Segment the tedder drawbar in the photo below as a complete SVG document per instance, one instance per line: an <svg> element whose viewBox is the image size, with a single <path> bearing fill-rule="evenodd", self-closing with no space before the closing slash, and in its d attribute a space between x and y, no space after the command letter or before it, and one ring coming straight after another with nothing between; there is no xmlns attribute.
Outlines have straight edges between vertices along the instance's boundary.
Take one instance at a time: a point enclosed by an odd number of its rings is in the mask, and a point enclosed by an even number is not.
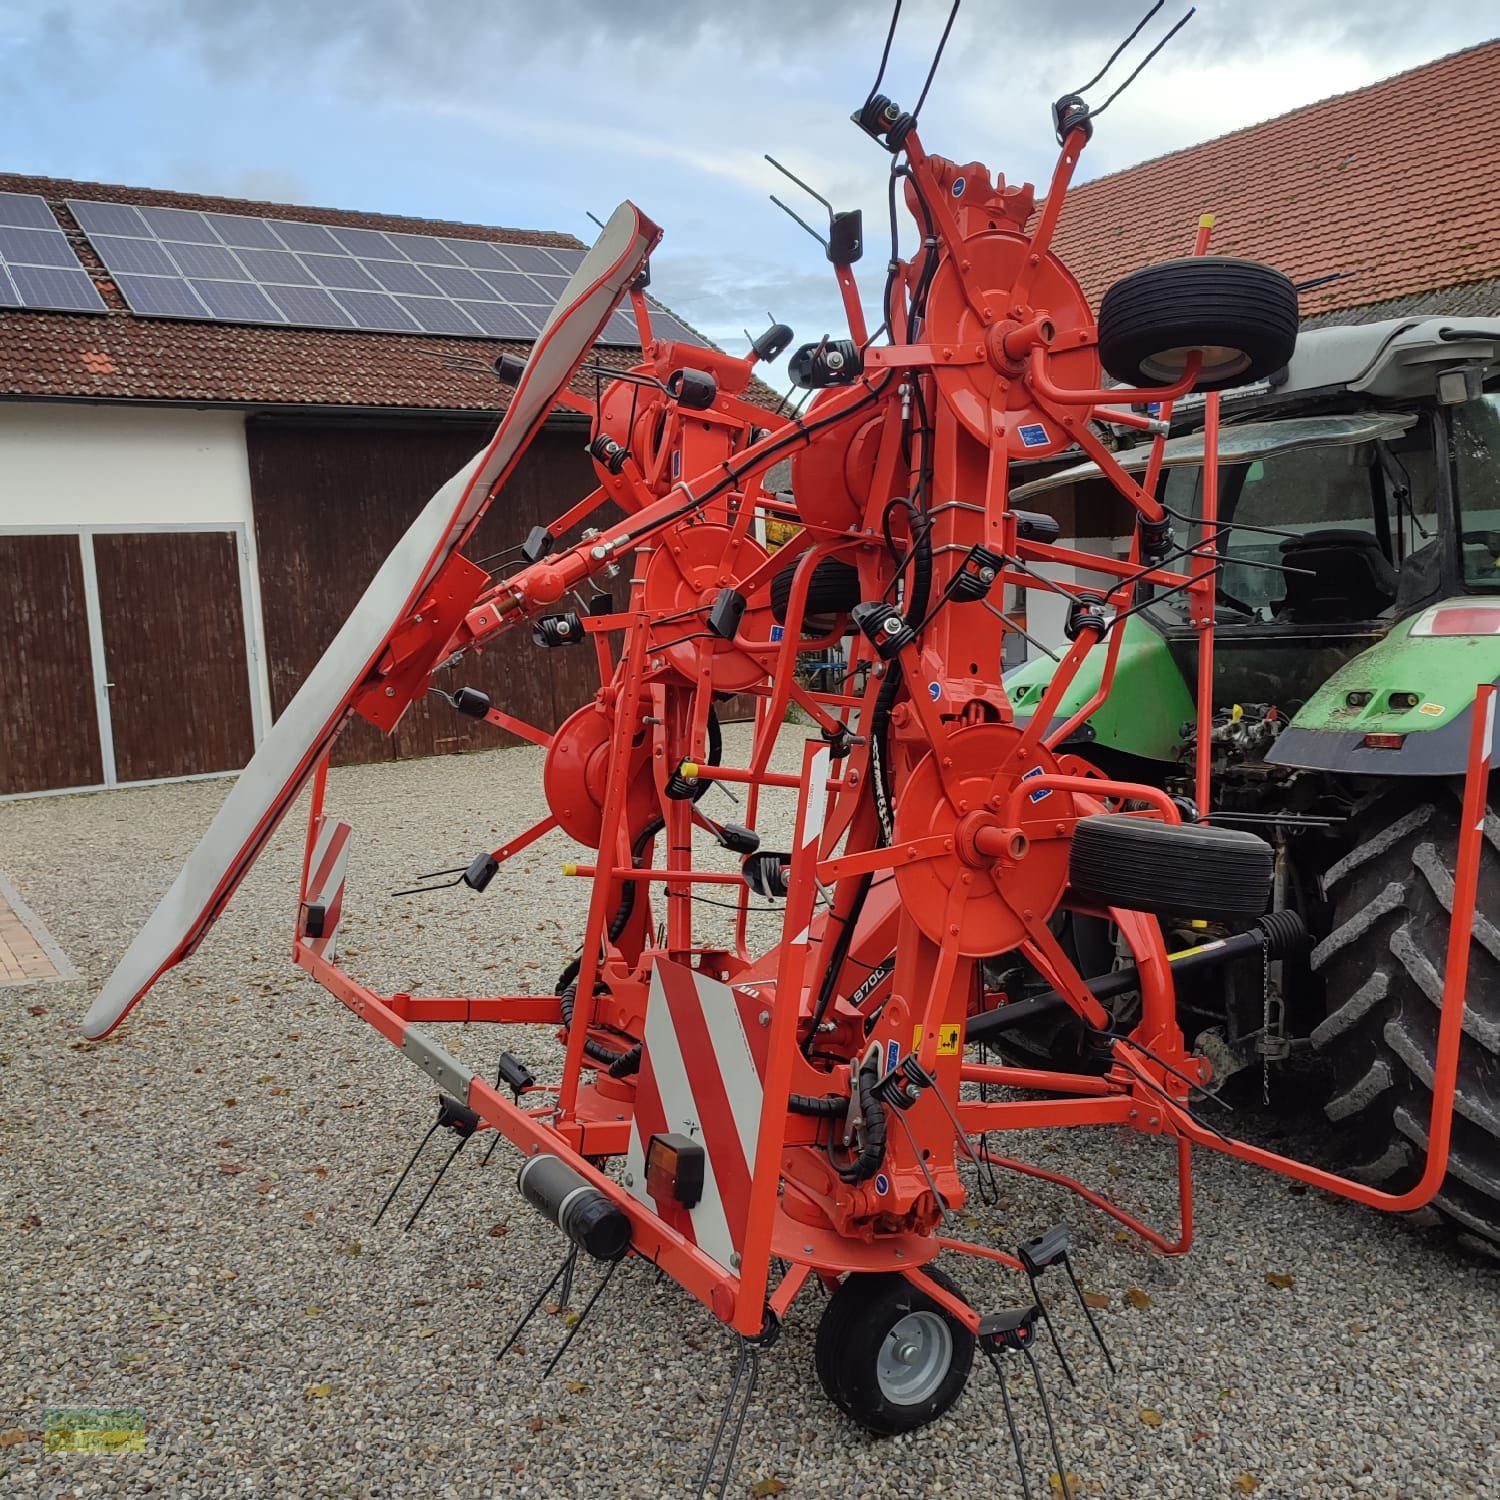
<svg viewBox="0 0 1500 1500"><path fill-rule="evenodd" d="M973 162L928 154L913 114L879 92L880 77L853 120L890 158L891 245L876 332L869 332L851 268L863 251L859 214L830 212L824 245L847 310L848 335L801 345L789 360L806 409L781 416L747 398L754 369L790 346L791 330L775 324L741 357L653 338L644 284L660 230L628 202L606 224L524 361L497 362L514 391L492 442L422 510L228 795L211 827L87 1014L88 1036L107 1034L162 973L194 951L302 788L313 785L294 960L434 1079L458 1142L492 1129L521 1151L520 1190L571 1242L558 1278L569 1284L579 1249L612 1267L630 1255L654 1264L738 1336L738 1363L702 1480L726 1485L758 1360L810 1279L830 1291L817 1334L817 1372L832 1401L867 1430L890 1435L931 1422L961 1394L976 1349L993 1362L1009 1418L1011 1359L1031 1365L1058 1473L1065 1473L1032 1345L1047 1314L1036 1284L1053 1266L1072 1281L1065 1225L1010 1250L961 1237L959 1208L1004 1168L1065 1186L1167 1255L1191 1245L1193 1147L1207 1147L1380 1208L1411 1211L1432 1198L1447 1164L1494 712L1494 688L1482 688L1473 721L1425 1170L1412 1190L1393 1196L1229 1137L1199 1117L1211 1068L1187 1048L1174 1008L1174 981L1247 954L1262 965L1306 941L1294 915L1267 913L1273 857L1259 836L1210 823L1209 760L1200 754L1194 799L1113 779L1060 746L1109 691L1127 620L1143 593L1184 592L1200 635L1199 715L1212 719L1218 391L1284 367L1297 337L1297 291L1278 270L1207 253L1207 218L1189 255L1131 273L1105 293L1097 318L1051 243L1095 115L1079 91L1053 106L1060 152L1044 199ZM546 817L475 860L460 877L476 891L503 877L508 858L555 829L593 853L572 870L592 883L585 931L552 996L380 996L335 962L351 830L324 806L329 749L353 713L386 730L469 651L510 648L520 626L540 645L596 651L601 688L550 734L469 689L445 692L454 707L545 746ZM525 567L495 580L461 552L555 404L589 414L597 489L527 541ZM1085 1184L1003 1154L1004 1131L1114 1124L1165 1138L1175 1151L1181 1219L1153 1228ZM1012 464L1081 449L1115 485L1132 539L1122 558L1062 545L1056 518L1009 504ZM1019 725L1000 675L1010 589L1063 593L1067 644L1040 704ZM997 1065L975 1046L1010 1005L1065 1004L1086 1025L1101 1066L1088 1074ZM1204 538L1179 546L1156 492L1173 400L1205 392ZM445 1021L544 1029L566 1048L557 1085L543 1087L509 1047L494 1082L448 1052L427 1027ZM1127 975L1086 982L1055 932L1063 910L1109 917L1131 953ZM611 313L627 297L639 322L643 360L628 372L602 371L594 401L569 386ZM935 1261L944 1253L1001 1263L1026 1278L1017 1307L976 1307ZM1184 912L1237 924L1241 935L1169 956L1157 915ZM715 710L730 695L752 695L758 707L745 764L729 763ZM763 849L755 827L762 792L796 792L791 848ZM1022 958L1052 993L1015 1001L985 987L985 960ZM852 642L843 679L805 687L798 657L843 638ZM814 727L795 772L773 768L772 751L793 704ZM708 945L694 923L704 890L737 906L733 940ZM1066 720L1055 713L1086 656L1103 654L1099 692ZM1140 480L1111 455L1117 429L1145 430L1155 447ZM699 803L716 781L740 790L745 824L716 823ZM1100 995L1125 982L1140 990L1139 1020L1119 1029ZM782 903L777 941L750 946L751 901ZM740 873L703 869L695 839L740 856ZM917 223L916 250L899 255L898 199ZM775 553L764 545L770 520L801 528ZM766 489L770 470L790 458L791 494ZM573 534L610 501L622 519ZM598 587L631 563L628 594ZM1057 564L1096 583L1056 582Z"/></svg>

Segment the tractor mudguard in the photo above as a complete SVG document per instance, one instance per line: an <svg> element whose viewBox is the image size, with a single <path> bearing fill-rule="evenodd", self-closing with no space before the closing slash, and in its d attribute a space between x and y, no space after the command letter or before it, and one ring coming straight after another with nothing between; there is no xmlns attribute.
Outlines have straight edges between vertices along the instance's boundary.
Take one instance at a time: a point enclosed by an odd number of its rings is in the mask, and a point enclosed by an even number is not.
<svg viewBox="0 0 1500 1500"><path fill-rule="evenodd" d="M1165 639L1139 614L1126 619L1118 664L1109 697L1070 738L1070 745L1108 747L1150 760L1175 763L1180 759L1181 726L1195 718L1195 705ZM1050 683L1056 663L1040 656L1005 675L1017 722L1025 725ZM1087 655L1061 705L1052 727L1059 727L1097 693L1107 652L1103 646Z"/></svg>
<svg viewBox="0 0 1500 1500"><path fill-rule="evenodd" d="M1464 773L1476 686L1500 681L1500 601L1461 597L1443 601L1397 624L1379 643L1349 660L1329 677L1294 716L1265 757L1269 763L1350 774L1414 777ZM1372 746L1370 736L1383 736Z"/></svg>

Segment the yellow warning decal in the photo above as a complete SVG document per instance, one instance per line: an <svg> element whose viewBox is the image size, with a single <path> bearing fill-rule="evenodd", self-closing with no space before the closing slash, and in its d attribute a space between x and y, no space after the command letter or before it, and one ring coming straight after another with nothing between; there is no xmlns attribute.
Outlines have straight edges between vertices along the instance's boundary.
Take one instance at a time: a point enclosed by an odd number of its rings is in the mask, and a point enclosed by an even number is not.
<svg viewBox="0 0 1500 1500"><path fill-rule="evenodd" d="M957 1024L943 1024L938 1027L938 1040L937 1055L942 1056L957 1055L961 1049L961 1026ZM912 1048L914 1053L920 1051L923 1038L923 1028L919 1025L914 1028L914 1038Z"/></svg>

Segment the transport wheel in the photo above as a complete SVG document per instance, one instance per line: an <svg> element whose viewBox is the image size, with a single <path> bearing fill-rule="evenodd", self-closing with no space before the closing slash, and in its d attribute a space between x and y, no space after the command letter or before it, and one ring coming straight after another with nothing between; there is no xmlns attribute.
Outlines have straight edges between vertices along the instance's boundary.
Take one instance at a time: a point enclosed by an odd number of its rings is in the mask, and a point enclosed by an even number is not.
<svg viewBox="0 0 1500 1500"><path fill-rule="evenodd" d="M1224 919L1262 915L1269 901L1274 858L1270 845L1253 833L1209 825L1173 825L1116 814L1096 814L1078 820L1070 852L1069 883L1073 894L1094 903L1155 914Z"/></svg>
<svg viewBox="0 0 1500 1500"><path fill-rule="evenodd" d="M826 557L817 564L809 584L804 615L804 627L822 635L832 628L836 617L846 614L860 601L858 570L854 565L833 557ZM773 617L783 625L786 620L797 563L793 562L772 576L769 592Z"/></svg>
<svg viewBox="0 0 1500 1500"><path fill-rule="evenodd" d="M1188 354L1201 350L1204 362L1196 390L1215 390L1263 379L1285 366L1294 352L1299 320L1297 292L1289 278L1276 269L1250 260L1207 256L1169 260L1134 271L1110 287L1101 302L1098 321L1100 363L1111 376L1131 387L1171 385L1181 378Z"/></svg>
<svg viewBox="0 0 1500 1500"><path fill-rule="evenodd" d="M960 1321L897 1273L850 1274L832 1295L818 1327L815 1352L816 1372L830 1400L854 1421L876 1435L888 1436L910 1431L932 1422L954 1403L966 1383L974 1351L974 1336ZM924 1272L948 1291L961 1296L953 1280L930 1264Z"/></svg>
<svg viewBox="0 0 1500 1500"><path fill-rule="evenodd" d="M1312 1034L1313 1046L1330 1062L1335 1084L1324 1109L1344 1150L1346 1171L1384 1190L1398 1193L1416 1184L1426 1154L1461 802L1447 788L1425 788L1381 796L1355 816L1355 844L1322 878L1334 910L1331 931L1315 948L1311 962L1325 980L1330 1012ZM1455 1229L1500 1249L1500 927L1500 843L1494 830L1497 782L1492 778L1469 971L1448 1176L1432 1207Z"/></svg>

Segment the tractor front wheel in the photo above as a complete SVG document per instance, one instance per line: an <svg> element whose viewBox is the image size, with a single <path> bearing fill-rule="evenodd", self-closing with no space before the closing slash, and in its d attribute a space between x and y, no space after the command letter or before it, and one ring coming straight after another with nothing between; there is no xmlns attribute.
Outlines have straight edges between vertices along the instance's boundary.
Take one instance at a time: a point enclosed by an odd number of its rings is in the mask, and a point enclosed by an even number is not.
<svg viewBox="0 0 1500 1500"><path fill-rule="evenodd" d="M1311 957L1335 1005L1313 1033L1313 1044L1331 1064L1335 1084L1324 1110L1343 1138L1353 1175L1390 1192L1402 1192L1416 1183L1426 1156L1461 804L1447 789L1424 789L1417 795L1396 791L1374 800L1355 821L1357 843L1324 874L1323 887L1334 907L1333 927ZM1487 808L1448 1173L1433 1206L1452 1227L1500 1247L1500 927L1500 820Z"/></svg>
<svg viewBox="0 0 1500 1500"><path fill-rule="evenodd" d="M955 1402L965 1386L974 1353L974 1336L960 1320L898 1273L850 1274L837 1288L825 1309L816 1337L815 1364L818 1377L831 1401L860 1426L877 1435L890 1436L916 1429L935 1420ZM946 1275L929 1264L924 1273L953 1295L962 1295Z"/></svg>

